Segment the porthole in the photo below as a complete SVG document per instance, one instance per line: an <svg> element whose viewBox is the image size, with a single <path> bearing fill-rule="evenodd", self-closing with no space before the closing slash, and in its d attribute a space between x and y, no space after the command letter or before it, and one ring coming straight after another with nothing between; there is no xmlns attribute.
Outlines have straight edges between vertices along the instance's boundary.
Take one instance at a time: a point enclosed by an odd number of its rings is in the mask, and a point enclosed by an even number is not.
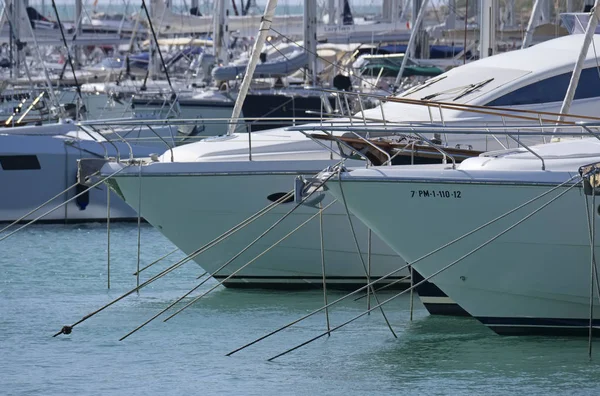
<svg viewBox="0 0 600 396"><path fill-rule="evenodd" d="M271 194L266 198L272 202L275 202L279 200L283 197L289 193L283 192L278 192L276 193ZM294 199L293 195L290 195L289 197L279 203L290 203L294 201Z"/></svg>

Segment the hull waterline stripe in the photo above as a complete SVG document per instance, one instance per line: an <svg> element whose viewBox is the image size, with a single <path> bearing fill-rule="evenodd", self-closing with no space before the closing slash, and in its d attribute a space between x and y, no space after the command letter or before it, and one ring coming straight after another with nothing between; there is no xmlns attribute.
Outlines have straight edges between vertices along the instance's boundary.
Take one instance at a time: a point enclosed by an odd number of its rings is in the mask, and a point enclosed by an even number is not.
<svg viewBox="0 0 600 396"><path fill-rule="evenodd" d="M233 275L230 279L242 280L243 279L256 279L279 280L301 280L305 279L322 281L322 276L275 276L237 275ZM366 276L327 276L326 278L329 280L350 280L348 281L362 280L366 281ZM398 280L402 280L406 277L402 276L397 277L386 277L385 280L393 281ZM228 275L213 275L214 278L219 279L224 279L228 277ZM379 277L370 276L372 280L379 279ZM410 279L406 279L405 282L410 283Z"/></svg>

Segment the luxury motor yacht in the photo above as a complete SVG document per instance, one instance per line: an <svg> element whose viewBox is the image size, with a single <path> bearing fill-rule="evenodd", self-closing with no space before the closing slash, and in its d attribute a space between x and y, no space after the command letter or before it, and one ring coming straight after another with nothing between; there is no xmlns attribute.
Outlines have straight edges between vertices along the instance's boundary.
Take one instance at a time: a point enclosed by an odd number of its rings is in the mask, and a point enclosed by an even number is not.
<svg viewBox="0 0 600 396"><path fill-rule="evenodd" d="M88 190L78 179L78 160L85 158L103 159L107 157L147 157L158 150L157 146L132 143L126 142L123 137L134 138L130 134L139 134L139 130L121 130L118 138L92 131L85 132L77 127L73 121L63 120L56 123L40 125L31 125L0 129L0 183L4 188L4 192L0 197L0 222L26 221L34 219L48 212L39 222L63 222L106 221L107 211L107 186L100 185ZM116 220L133 220L137 218L137 214L111 191L111 219ZM48 202L52 197L56 198Z"/></svg>
<svg viewBox="0 0 600 396"><path fill-rule="evenodd" d="M338 155L296 131L275 129L248 134L234 134L208 139L170 150L155 161L140 166L115 163L106 164L101 173L106 176L123 167L128 167L114 177L112 183L124 199L185 253L190 253L291 190L298 175L310 176L340 160ZM570 72L577 58L583 35L573 35L556 39L525 49L483 59L449 71L373 109L359 113L354 120L338 119L303 126L304 131L339 128L363 128L362 135L381 133L385 126L406 125L431 126L431 134L421 133L422 137L435 138L434 132L439 131L439 146L485 151L519 147L518 143L503 137L462 134L444 136L442 126L479 126L483 131L488 127L518 122L510 119L510 110L557 111L568 85ZM292 206L291 202L282 205L253 225L244 229L226 242L196 258L197 263L220 280L236 272L225 285L288 287L292 285L322 284L318 222L314 221L284 241L262 258L240 272L235 271L275 241L275 236L266 237L251 250L218 273L217 269ZM343 206L337 203L324 212L327 281L354 285L364 283L367 276L356 253ZM571 109L573 114L594 116L599 101L598 90L593 90L600 82L591 50ZM403 260L375 238L371 250L373 259L371 277L375 278L403 265ZM318 206L303 205L276 234L283 235L317 212ZM367 229L356 221L355 227L363 254L367 251ZM527 144L543 143L544 137L521 134L519 142ZM501 106L505 110L494 115L468 106ZM441 102L464 106L452 109L442 108ZM528 114L535 120L551 116ZM141 182L141 209L137 207ZM595 37L596 45L600 45L600 37ZM323 198L323 206L331 201Z"/></svg>
<svg viewBox="0 0 600 396"><path fill-rule="evenodd" d="M594 224L589 216L597 217L599 213L592 198L586 200L578 172L580 167L600 160L600 141L596 138L568 140L530 147L531 152L524 148L484 154L464 161L458 165L380 167L346 172L328 182L328 189L335 198L345 200L351 211L415 268L422 276L431 281L468 313L499 334L588 334L590 323L590 224ZM594 311L594 327L600 318Z"/></svg>

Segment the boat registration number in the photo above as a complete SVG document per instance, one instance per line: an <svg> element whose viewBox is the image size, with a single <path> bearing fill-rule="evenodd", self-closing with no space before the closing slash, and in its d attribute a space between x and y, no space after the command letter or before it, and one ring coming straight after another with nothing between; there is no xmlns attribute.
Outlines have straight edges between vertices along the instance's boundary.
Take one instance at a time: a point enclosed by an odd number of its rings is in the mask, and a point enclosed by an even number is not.
<svg viewBox="0 0 600 396"><path fill-rule="evenodd" d="M447 190L411 190L411 198L439 198L456 199L460 199L462 196L462 192L457 190L453 191Z"/></svg>

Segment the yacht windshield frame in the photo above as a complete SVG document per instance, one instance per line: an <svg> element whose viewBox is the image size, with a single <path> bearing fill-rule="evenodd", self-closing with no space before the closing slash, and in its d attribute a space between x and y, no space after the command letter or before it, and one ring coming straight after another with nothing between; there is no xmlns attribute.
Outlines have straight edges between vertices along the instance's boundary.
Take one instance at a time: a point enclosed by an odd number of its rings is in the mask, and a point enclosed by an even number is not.
<svg viewBox="0 0 600 396"><path fill-rule="evenodd" d="M430 94L419 99L425 101L430 100L442 94L449 94L457 90L462 88L458 95L451 100L455 101L470 94L494 80L494 78L489 78L491 79L484 80L477 83L460 86L451 88L441 91Z"/></svg>
<svg viewBox="0 0 600 396"><path fill-rule="evenodd" d="M411 94L415 93L425 88L429 87L438 82L447 78L447 75L443 75L438 77L437 77L426 82L420 85L418 85L402 93L400 97L404 97Z"/></svg>
<svg viewBox="0 0 600 396"><path fill-rule="evenodd" d="M464 97L470 94L488 84L494 80L493 76L492 78L482 81L476 84L473 84L463 92L454 98L453 101L455 101Z"/></svg>

